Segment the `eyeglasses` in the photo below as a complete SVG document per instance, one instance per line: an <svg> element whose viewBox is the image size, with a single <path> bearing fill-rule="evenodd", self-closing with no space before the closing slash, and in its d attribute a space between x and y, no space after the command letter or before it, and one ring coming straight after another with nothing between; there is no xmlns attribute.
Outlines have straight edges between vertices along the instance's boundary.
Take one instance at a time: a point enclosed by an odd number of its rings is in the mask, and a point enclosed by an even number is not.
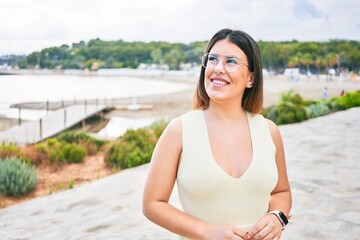
<svg viewBox="0 0 360 240"><path fill-rule="evenodd" d="M224 64L224 69L228 72L235 72L240 69L241 65L243 65L249 68L249 66L243 62L240 58L234 55L225 56L221 58L220 55L216 54L206 53L200 58L202 63L202 66L207 69L212 69L222 60L223 66Z"/></svg>

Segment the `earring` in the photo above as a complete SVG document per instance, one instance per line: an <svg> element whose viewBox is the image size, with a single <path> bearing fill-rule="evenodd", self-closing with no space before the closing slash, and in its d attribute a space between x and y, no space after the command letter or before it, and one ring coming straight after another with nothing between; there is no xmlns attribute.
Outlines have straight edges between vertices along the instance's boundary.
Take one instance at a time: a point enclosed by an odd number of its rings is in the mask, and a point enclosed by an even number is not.
<svg viewBox="0 0 360 240"><path fill-rule="evenodd" d="M250 81L250 85L249 88L252 88L253 84L253 77L250 77L252 78L248 81Z"/></svg>

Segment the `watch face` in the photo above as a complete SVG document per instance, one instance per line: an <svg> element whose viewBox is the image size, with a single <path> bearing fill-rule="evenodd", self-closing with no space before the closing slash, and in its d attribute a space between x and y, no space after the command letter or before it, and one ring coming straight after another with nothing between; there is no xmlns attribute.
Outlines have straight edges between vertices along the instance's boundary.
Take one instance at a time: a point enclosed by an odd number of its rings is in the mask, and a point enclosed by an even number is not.
<svg viewBox="0 0 360 240"><path fill-rule="evenodd" d="M288 220L284 213L280 211L279 214L279 215L283 221L286 226L288 222Z"/></svg>

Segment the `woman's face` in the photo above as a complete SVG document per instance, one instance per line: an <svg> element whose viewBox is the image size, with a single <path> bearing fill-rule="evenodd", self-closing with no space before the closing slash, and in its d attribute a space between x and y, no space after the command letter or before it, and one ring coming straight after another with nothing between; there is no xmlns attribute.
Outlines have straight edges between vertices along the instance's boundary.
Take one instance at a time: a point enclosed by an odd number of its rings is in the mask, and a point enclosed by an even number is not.
<svg viewBox="0 0 360 240"><path fill-rule="evenodd" d="M237 101L241 104L242 97L246 87L249 88L252 86L252 79L253 73L250 72L247 66L248 64L248 60L244 52L236 45L226 39L222 39L215 43L209 53L208 62L208 66L213 66L205 69L205 79L204 81L205 89L211 101L220 102L233 100Z"/></svg>

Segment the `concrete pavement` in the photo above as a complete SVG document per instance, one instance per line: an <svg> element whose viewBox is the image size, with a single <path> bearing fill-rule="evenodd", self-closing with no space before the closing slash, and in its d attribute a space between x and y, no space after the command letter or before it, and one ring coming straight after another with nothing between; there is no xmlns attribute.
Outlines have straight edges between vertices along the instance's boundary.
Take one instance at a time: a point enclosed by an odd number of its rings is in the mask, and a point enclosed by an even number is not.
<svg viewBox="0 0 360 240"><path fill-rule="evenodd" d="M331 239L360 239L360 131L360 108L354 108L349 110L336 113L297 124L280 126L286 153L289 178L292 186L293 198L292 218L287 228L283 233L282 239L304 239L308 240ZM141 213L141 202L143 186L149 165L142 166L122 171L111 176L58 193L35 199L0 210L0 240L55 240L96 240L129 239L133 240L148 239L178 239L174 235L149 222ZM179 206L176 190L171 202Z"/></svg>

